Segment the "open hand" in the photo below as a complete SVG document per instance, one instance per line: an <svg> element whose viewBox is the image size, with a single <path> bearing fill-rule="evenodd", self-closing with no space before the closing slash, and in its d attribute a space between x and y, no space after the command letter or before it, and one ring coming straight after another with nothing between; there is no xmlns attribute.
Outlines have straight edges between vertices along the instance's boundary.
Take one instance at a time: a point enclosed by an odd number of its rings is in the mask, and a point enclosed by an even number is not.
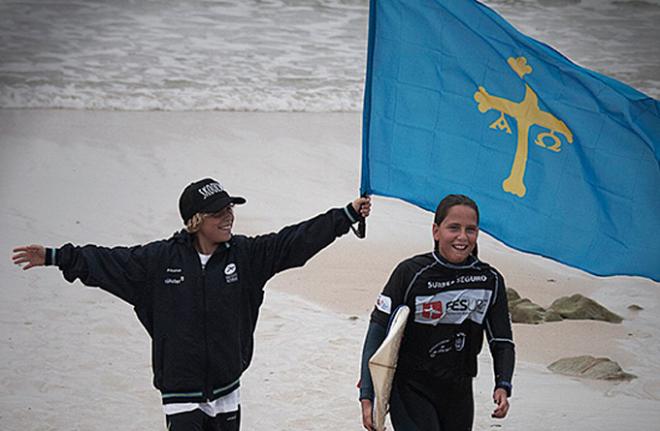
<svg viewBox="0 0 660 431"><path fill-rule="evenodd" d="M41 245L30 245L28 246L24 246L13 249L14 254L12 257L13 262L18 265L25 263L28 263L23 266L23 270L26 270L36 266L43 266L45 263L45 248Z"/></svg>

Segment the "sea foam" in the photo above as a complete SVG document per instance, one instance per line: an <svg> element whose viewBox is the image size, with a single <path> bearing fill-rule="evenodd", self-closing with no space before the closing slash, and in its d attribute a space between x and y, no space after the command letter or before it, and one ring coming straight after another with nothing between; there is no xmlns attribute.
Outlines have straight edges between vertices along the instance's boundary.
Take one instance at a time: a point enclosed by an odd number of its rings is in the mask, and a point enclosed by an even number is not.
<svg viewBox="0 0 660 431"><path fill-rule="evenodd" d="M362 106L367 44L368 0L258 1L254 0L206 1L183 0L178 2L74 0L32 2L20 0L0 4L0 108L56 108L102 110L156 110L179 111L203 110L252 111L359 111ZM657 78L660 74L659 29L655 24L660 21L660 0L633 1L569 0L492 0L487 3L524 32L553 46L580 64L619 79L656 98L660 96Z"/></svg>

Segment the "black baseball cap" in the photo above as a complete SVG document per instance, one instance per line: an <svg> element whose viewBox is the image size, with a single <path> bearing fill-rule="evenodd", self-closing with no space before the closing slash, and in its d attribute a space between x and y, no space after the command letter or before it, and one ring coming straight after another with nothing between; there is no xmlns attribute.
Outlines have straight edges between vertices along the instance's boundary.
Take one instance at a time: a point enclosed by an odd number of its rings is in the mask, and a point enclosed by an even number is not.
<svg viewBox="0 0 660 431"><path fill-rule="evenodd" d="M218 181L210 178L206 178L190 184L183 190L179 200L179 210L185 224L195 213L215 213L230 204L243 204L247 201L242 197L231 197Z"/></svg>

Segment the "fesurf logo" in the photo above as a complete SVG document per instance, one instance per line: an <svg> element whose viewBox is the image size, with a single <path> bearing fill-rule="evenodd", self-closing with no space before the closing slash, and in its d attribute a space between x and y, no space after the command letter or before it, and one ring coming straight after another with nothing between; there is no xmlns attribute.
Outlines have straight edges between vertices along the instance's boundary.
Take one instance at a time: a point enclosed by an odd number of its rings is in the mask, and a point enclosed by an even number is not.
<svg viewBox="0 0 660 431"><path fill-rule="evenodd" d="M467 319L471 320L479 324L482 323L491 300L492 291L485 289L466 289L462 290L445 291L434 295L415 297L415 322L434 326L442 322L444 324L460 324Z"/></svg>

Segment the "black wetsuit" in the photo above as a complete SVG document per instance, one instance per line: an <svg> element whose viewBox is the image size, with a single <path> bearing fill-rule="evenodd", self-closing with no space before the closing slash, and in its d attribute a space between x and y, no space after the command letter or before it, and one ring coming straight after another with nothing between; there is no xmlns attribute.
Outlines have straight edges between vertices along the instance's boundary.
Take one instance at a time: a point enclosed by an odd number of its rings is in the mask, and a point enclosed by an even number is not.
<svg viewBox="0 0 660 431"><path fill-rule="evenodd" d="M373 399L373 390L366 363L384 337L390 316L398 306L404 304L410 307L411 312L402 343L392 391L390 416L396 431L428 431L471 430L473 419L472 379L477 373L477 356L481 350L485 331L493 358L496 388L504 388L510 396L515 354L505 289L504 280L497 270L473 257L468 258L463 264L451 264L434 252L413 257L400 263L394 271L380 296L373 312L363 354L360 399Z"/></svg>

